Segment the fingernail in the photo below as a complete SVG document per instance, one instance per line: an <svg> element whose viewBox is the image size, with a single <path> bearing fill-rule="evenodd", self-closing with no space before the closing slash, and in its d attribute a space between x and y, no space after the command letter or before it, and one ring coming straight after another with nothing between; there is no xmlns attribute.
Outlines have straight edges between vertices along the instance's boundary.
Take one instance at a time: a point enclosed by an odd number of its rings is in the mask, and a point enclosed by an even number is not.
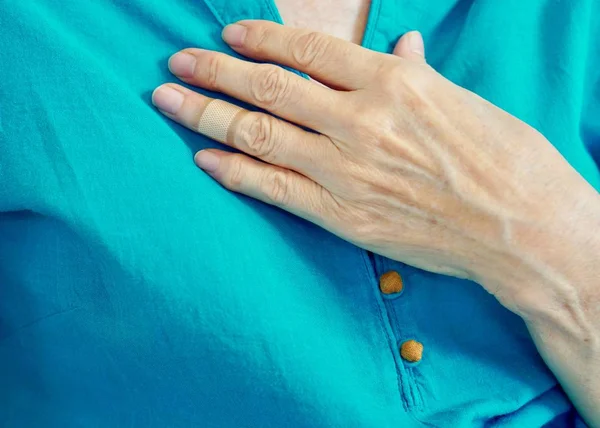
<svg viewBox="0 0 600 428"><path fill-rule="evenodd" d="M247 31L246 27L238 24L230 24L225 27L222 33L222 37L225 42L232 46L242 47Z"/></svg>
<svg viewBox="0 0 600 428"><path fill-rule="evenodd" d="M196 58L192 55L184 52L178 52L170 57L168 63L169 70L174 74L180 77L193 77L196 62Z"/></svg>
<svg viewBox="0 0 600 428"><path fill-rule="evenodd" d="M157 108L170 114L175 114L179 109L183 103L184 99L184 95L180 92L168 86L164 85L155 89L152 95L152 102Z"/></svg>
<svg viewBox="0 0 600 428"><path fill-rule="evenodd" d="M409 34L409 46L411 50L412 51L421 55L422 56L424 56L424 44L422 36L419 31L414 31Z"/></svg>
<svg viewBox="0 0 600 428"><path fill-rule="evenodd" d="M200 150L202 151L197 152L194 158L195 163L201 168L207 172L212 173L216 171L219 166L220 160L219 156L210 151L204 150Z"/></svg>

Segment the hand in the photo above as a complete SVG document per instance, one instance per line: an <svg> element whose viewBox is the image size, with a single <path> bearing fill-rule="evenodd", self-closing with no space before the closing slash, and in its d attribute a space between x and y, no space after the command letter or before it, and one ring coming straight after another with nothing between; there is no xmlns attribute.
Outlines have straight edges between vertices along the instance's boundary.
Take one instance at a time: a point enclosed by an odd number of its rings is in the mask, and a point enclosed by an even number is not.
<svg viewBox="0 0 600 428"><path fill-rule="evenodd" d="M600 199L596 191L581 178L539 132L472 93L450 82L426 64L421 36L415 32L403 36L392 55L376 53L320 33L283 27L266 21L245 21L225 28L223 36L233 49L249 58L283 64L305 72L316 80L306 80L275 65L250 63L220 53L188 48L169 59L171 71L189 84L224 93L259 107L274 115L233 108L175 84L161 85L153 95L153 102L165 115L194 130L202 132L246 154L210 149L195 154L196 163L227 188L273 204L309 220L366 249L427 270L475 280L526 321L536 346L582 415L593 426L600 426L600 268L597 262L600 240L593 231L600 230ZM296 124L317 131L308 133Z"/></svg>
<svg viewBox="0 0 600 428"><path fill-rule="evenodd" d="M425 63L421 36L414 31L400 40L394 56L374 52L335 38L306 30L292 29L265 21L245 21L224 30L223 38L239 53L255 59L283 64L305 72L324 85L302 78L275 65L250 63L221 53L187 48L170 59L170 70L186 83L229 95L252 104L289 121L264 113L241 110L219 137L222 142L247 154L210 149L199 152L194 160L225 187L295 213L368 250L434 272L472 279L482 284L512 310L517 310L516 296L523 295L522 284L535 269L527 265L529 244L543 245L547 230L563 230L572 218L566 212L586 212L581 200L597 200L597 195L539 132L479 97L447 80ZM153 102L169 117L195 131L210 99L176 84L166 84L154 91ZM311 133L293 124L303 125L317 132Z"/></svg>

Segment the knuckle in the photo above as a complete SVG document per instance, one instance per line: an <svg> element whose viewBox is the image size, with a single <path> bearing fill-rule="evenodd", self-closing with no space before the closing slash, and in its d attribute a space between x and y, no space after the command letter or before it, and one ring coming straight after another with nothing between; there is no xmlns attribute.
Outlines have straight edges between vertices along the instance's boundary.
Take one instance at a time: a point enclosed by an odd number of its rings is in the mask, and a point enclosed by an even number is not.
<svg viewBox="0 0 600 428"><path fill-rule="evenodd" d="M246 125L242 128L241 139L247 150L250 155L269 161L273 159L275 150L274 125L272 117L265 114L251 112L247 116Z"/></svg>
<svg viewBox="0 0 600 428"><path fill-rule="evenodd" d="M429 68L420 64L415 64L401 61L392 66L387 66L379 72L379 80L382 90L386 93L393 93L400 94L405 104L413 109L417 109L423 105L427 96L431 89L432 81L432 75Z"/></svg>
<svg viewBox="0 0 600 428"><path fill-rule="evenodd" d="M229 164L228 173L225 180L222 181L225 187L231 190L235 190L240 189L242 184L244 180L245 174L243 158L241 155L233 155L230 157Z"/></svg>
<svg viewBox="0 0 600 428"><path fill-rule="evenodd" d="M206 78L206 82L209 87L214 89L218 89L218 78L221 68L222 56L219 54L212 54L207 57Z"/></svg>
<svg viewBox="0 0 600 428"><path fill-rule="evenodd" d="M327 38L316 32L310 32L299 35L293 42L291 52L294 59L301 67L309 67L315 64L319 58L327 49L329 42Z"/></svg>
<svg viewBox="0 0 600 428"><path fill-rule="evenodd" d="M405 103L407 110L415 114L419 114L428 108L429 86L428 78L416 75L410 81L403 85L402 97Z"/></svg>
<svg viewBox="0 0 600 428"><path fill-rule="evenodd" d="M263 65L258 65L251 77L251 85L250 83L251 96L259 106L264 106L268 108L281 108L285 103L289 95L289 79L284 70L280 67L272 65L265 64Z"/></svg>
<svg viewBox="0 0 600 428"><path fill-rule="evenodd" d="M390 66L389 63L385 63L386 66L381 68L377 75L378 76L378 80L382 88L386 91L397 91L399 86L406 78L406 71L402 65L403 64L399 64Z"/></svg>
<svg viewBox="0 0 600 428"><path fill-rule="evenodd" d="M289 174L281 170L276 170L265 175L263 190L265 188L265 195L273 205L282 206L288 205L290 196L289 181Z"/></svg>
<svg viewBox="0 0 600 428"><path fill-rule="evenodd" d="M392 115L389 113L392 109L385 108L388 106L379 106L375 108L371 107L370 108L360 107L351 115L353 120L349 122L347 127L353 136L364 144L365 150L375 147L379 147L382 142L387 135L392 132L394 127Z"/></svg>

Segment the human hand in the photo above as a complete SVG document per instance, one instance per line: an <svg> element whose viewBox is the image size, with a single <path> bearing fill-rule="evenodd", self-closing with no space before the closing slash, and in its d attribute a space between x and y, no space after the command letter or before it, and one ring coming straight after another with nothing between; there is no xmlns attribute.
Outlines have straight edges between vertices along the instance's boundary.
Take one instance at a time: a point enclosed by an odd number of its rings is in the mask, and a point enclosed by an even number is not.
<svg viewBox="0 0 600 428"><path fill-rule="evenodd" d="M555 238L572 233L573 224L587 217L598 205L596 192L574 171L546 139L534 129L471 92L450 82L426 64L419 33L411 33L400 41L394 55L381 54L320 33L289 28L266 21L242 21L243 26L229 26L222 35L234 50L253 59L282 64L303 71L324 85L300 77L275 65L250 63L221 53L187 48L170 59L170 70L186 83L230 95L274 114L225 108L219 120L219 109L211 109L210 117L218 121L207 129L205 111L212 99L173 83L161 86L153 93L153 102L172 119L193 130L204 132L246 154L210 149L197 153L196 163L229 190L240 192L291 212L317 224L365 249L427 270L476 280L515 313L537 293L529 292L547 267L558 254L550 250L542 262L534 257L536 247L556 248ZM307 132L295 124L312 129L315 133Z"/></svg>

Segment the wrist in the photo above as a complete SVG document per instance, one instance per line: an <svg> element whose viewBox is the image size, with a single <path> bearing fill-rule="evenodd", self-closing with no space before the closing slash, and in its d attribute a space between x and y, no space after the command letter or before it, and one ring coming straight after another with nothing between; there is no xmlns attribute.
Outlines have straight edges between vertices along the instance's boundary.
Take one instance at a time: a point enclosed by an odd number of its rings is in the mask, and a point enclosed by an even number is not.
<svg viewBox="0 0 600 428"><path fill-rule="evenodd" d="M497 248L482 253L484 262L475 278L505 306L523 319L540 354L580 413L592 426L600 425L600 413L597 408L600 401L600 257L600 198L597 192L572 170L568 168L555 174L554 187L547 185L527 192L527 198L523 198L521 206L502 218L502 235L496 240Z"/></svg>
<svg viewBox="0 0 600 428"><path fill-rule="evenodd" d="M541 321L565 324L570 319L575 325L583 314L595 321L597 327L600 327L600 237L600 199L596 193L590 196L592 202L576 209L566 209L561 213L554 212L533 224L512 225L513 233L509 244L504 246L489 264L494 267L482 275L479 282L487 289L491 291L502 304L523 318L526 322L536 324Z"/></svg>

